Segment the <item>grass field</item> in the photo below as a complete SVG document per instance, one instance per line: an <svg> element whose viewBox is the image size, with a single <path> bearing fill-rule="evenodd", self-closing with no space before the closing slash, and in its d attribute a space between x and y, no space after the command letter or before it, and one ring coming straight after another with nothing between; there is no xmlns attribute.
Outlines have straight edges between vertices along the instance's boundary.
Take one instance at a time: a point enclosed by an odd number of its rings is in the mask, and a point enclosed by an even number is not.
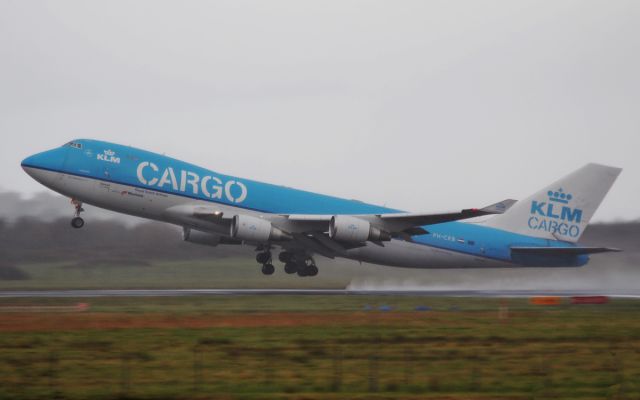
<svg viewBox="0 0 640 400"><path fill-rule="evenodd" d="M0 301L0 398L176 398L292 398L301 399L378 398L514 399L549 398L595 399L602 398L640 399L640 302L619 299L603 305L532 306L524 299L496 299L369 296L226 296L178 298L91 298L89 309L83 312L48 312L43 307L72 305L87 299L4 299ZM379 311L380 306L388 306L391 311ZM419 305L428 311L415 311Z"/></svg>
<svg viewBox="0 0 640 400"><path fill-rule="evenodd" d="M145 288L153 289L164 288L180 289L211 288L336 288L343 289L348 284L353 273L353 267L348 264L336 266L327 260L322 272L312 279L302 279L296 275L288 275L283 272L281 264L277 263L278 269L274 275L266 277L260 272L260 267L251 257L202 260L180 261L97 260L89 262L68 262L23 264L16 267L27 279L0 280L0 290L9 290L26 289L32 290L47 289L96 289L107 288L112 289Z"/></svg>

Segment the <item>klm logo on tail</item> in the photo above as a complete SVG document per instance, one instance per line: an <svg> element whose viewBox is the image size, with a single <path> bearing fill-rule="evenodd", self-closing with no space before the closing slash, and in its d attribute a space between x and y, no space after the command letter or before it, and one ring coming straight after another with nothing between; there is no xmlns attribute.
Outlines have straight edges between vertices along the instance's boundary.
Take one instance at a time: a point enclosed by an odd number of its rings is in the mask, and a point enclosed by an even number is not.
<svg viewBox="0 0 640 400"><path fill-rule="evenodd" d="M561 188L556 191L548 191L548 201L542 201L533 200L531 204L530 215L528 222L529 228L533 230L541 230L557 234L563 236L567 236L575 238L579 237L583 211L580 209L571 207L570 205L573 195L566 193Z"/></svg>

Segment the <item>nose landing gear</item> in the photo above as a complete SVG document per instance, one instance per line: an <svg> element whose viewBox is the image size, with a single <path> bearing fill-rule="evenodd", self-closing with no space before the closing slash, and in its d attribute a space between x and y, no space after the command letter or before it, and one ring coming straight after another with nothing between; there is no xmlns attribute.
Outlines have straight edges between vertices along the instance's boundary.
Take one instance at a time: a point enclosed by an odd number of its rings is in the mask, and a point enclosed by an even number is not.
<svg viewBox="0 0 640 400"><path fill-rule="evenodd" d="M75 216L71 221L71 226L76 229L82 228L84 226L84 222L83 218L80 217L80 213L84 211L82 207L82 202L79 201L75 199L72 199L71 202L74 206L75 208Z"/></svg>

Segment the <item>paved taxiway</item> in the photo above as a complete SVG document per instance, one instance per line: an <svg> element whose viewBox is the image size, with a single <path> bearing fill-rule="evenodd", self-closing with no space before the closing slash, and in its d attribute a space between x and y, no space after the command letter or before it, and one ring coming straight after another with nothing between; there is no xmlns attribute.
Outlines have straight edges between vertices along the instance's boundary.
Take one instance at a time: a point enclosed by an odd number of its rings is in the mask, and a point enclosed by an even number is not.
<svg viewBox="0 0 640 400"><path fill-rule="evenodd" d="M0 298L19 298L40 297L63 298L108 297L174 297L197 296L231 296L254 295L370 295L407 296L444 297L520 297L543 296L603 296L623 298L640 298L640 292L621 292L617 293L586 291L550 291L528 290L499 291L489 290L379 290L346 290L282 289L126 289L110 290L64 290L0 291Z"/></svg>

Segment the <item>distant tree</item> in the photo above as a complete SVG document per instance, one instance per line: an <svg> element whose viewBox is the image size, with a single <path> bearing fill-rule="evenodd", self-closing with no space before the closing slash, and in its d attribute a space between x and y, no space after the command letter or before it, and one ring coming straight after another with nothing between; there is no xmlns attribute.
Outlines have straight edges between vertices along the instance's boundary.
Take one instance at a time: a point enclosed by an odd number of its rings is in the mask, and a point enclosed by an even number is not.
<svg viewBox="0 0 640 400"><path fill-rule="evenodd" d="M252 255L252 249L238 246L224 246L212 247L182 242L180 230L174 226L156 222L145 223L129 227L118 221L89 221L82 230L71 229L68 219L60 219L47 223L28 217L22 217L12 224L0 219L0 253L5 261L14 263L79 260L104 260L125 259L148 260L180 260L243 255Z"/></svg>
<svg viewBox="0 0 640 400"><path fill-rule="evenodd" d="M144 223L128 227L122 221L104 220L88 220L84 228L78 230L70 228L68 218L46 222L34 217L21 217L12 223L0 218L0 262L15 264L32 262L105 260L138 260L142 261L165 260L184 260L234 256L253 256L253 248L242 246L223 246L211 247L182 242L180 227L157 222ZM586 231L582 241L587 244L619 247L625 250L625 254L640 250L640 223L597 224L590 226Z"/></svg>

